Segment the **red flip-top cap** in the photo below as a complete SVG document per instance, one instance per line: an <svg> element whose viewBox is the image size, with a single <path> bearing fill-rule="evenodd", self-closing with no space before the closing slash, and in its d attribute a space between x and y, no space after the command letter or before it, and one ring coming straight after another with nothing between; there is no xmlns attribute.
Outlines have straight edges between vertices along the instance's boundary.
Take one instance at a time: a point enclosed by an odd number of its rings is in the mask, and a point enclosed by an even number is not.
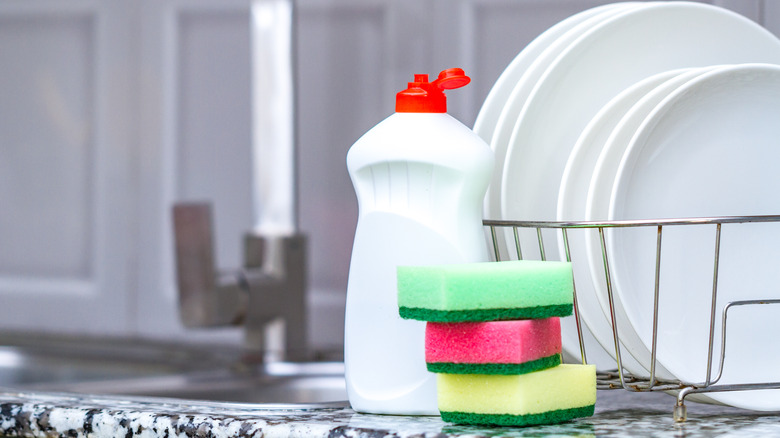
<svg viewBox="0 0 780 438"><path fill-rule="evenodd" d="M461 68L451 68L441 72L436 80L432 82L428 82L428 74L414 74L414 82L410 82L407 89L398 93L396 97L396 112L413 112L436 113L444 113L447 111L446 96L442 90L459 88L468 84L470 79Z"/></svg>

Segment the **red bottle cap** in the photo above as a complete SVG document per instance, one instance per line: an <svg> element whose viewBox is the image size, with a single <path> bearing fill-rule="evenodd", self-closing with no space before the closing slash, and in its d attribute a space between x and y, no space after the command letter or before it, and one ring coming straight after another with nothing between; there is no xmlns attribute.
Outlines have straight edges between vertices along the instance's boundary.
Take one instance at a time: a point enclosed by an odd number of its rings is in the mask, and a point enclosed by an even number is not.
<svg viewBox="0 0 780 438"><path fill-rule="evenodd" d="M437 79L432 82L428 82L428 74L414 74L414 82L409 82L406 90L397 93L396 100L396 112L444 113L447 111L446 96L442 90L453 89L465 86L471 81L461 68L452 68L443 71L439 74Z"/></svg>

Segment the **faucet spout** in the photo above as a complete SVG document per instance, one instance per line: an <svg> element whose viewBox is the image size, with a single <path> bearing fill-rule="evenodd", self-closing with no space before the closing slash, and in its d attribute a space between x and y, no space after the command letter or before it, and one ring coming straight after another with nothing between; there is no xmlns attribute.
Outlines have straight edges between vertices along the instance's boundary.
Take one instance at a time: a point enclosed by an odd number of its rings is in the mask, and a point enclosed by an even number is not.
<svg viewBox="0 0 780 438"><path fill-rule="evenodd" d="M218 273L215 268L212 235L212 221L210 204L179 204L173 208L177 275L179 294L180 317L184 326L190 328L209 327L240 324L245 316L248 298L247 290L238 273Z"/></svg>

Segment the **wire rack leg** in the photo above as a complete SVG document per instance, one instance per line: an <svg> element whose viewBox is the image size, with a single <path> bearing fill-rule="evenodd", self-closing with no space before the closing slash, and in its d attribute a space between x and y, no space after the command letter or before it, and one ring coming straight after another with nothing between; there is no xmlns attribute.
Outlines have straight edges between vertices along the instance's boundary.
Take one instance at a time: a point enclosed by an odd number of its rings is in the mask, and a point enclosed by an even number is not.
<svg viewBox="0 0 780 438"><path fill-rule="evenodd" d="M673 418L675 422L680 423L687 421L687 408L685 404L685 397L689 394L694 391L694 387L686 387L681 389L678 393L676 402L675 406L673 410Z"/></svg>
<svg viewBox="0 0 780 438"><path fill-rule="evenodd" d="M679 402L681 403L676 404L673 411L673 418L675 422L680 423L687 421L687 408L683 402Z"/></svg>

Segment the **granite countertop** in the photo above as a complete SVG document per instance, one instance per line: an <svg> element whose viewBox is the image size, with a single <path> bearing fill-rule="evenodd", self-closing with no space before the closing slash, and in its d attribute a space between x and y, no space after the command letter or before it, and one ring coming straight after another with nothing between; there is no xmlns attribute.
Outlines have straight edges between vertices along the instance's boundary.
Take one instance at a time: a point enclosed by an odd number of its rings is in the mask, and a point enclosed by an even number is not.
<svg viewBox="0 0 780 438"><path fill-rule="evenodd" d="M595 416L558 425L516 428L504 427L493 428L455 425L443 422L437 417L407 417L357 414L344 403L321 404L315 407L299 405L250 405L159 399L129 399L55 394L0 392L0 433L11 436L112 437L266 437L381 438L388 437L407 438L483 437L568 436L679 436L692 437L780 435L780 415L770 413L752 412L731 408L688 403L689 420L684 423L675 423L672 418L673 397L658 393L633 394L621 390L599 391Z"/></svg>

